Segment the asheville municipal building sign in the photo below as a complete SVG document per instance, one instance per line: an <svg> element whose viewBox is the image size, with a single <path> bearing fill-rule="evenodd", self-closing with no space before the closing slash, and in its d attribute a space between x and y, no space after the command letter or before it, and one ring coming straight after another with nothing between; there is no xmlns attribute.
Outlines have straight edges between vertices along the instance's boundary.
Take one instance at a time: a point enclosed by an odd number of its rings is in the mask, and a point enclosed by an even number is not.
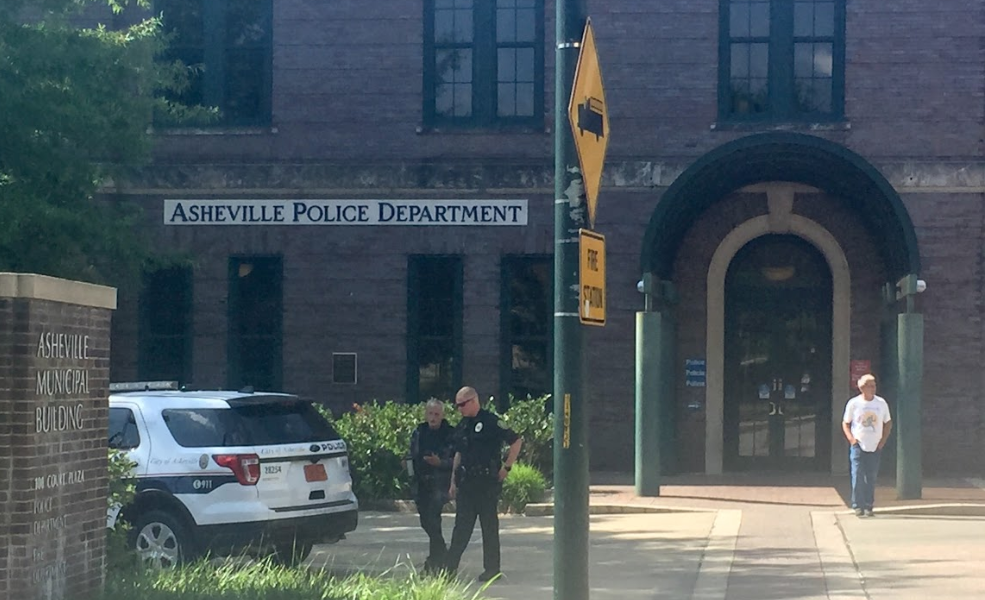
<svg viewBox="0 0 985 600"><path fill-rule="evenodd" d="M164 224L169 225L391 225L436 226L440 225L495 226L525 226L528 221L527 200L361 200L164 200Z"/></svg>

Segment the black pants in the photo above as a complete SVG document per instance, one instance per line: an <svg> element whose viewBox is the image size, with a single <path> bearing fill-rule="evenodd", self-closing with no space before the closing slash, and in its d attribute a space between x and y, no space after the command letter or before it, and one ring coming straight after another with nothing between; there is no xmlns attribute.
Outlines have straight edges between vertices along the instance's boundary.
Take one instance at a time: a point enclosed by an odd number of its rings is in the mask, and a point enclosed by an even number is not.
<svg viewBox="0 0 985 600"><path fill-rule="evenodd" d="M429 554L426 562L433 567L443 564L447 550L447 546L442 533L441 520L442 509L446 501L447 489L442 490L439 485L420 485L416 501L421 526L429 538Z"/></svg>
<svg viewBox="0 0 985 600"><path fill-rule="evenodd" d="M469 482L459 488L456 501L456 519L446 564L451 571L457 570L462 556L471 538L477 517L481 525L483 546L483 566L485 571L498 572L501 566L498 512L498 503L501 487L499 482L488 482L475 483Z"/></svg>

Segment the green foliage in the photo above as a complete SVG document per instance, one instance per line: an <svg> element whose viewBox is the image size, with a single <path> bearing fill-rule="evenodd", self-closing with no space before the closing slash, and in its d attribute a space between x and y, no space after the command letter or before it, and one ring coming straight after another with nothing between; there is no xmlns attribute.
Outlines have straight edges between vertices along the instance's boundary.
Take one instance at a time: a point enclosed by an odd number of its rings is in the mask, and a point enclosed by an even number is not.
<svg viewBox="0 0 985 600"><path fill-rule="evenodd" d="M523 438L523 443L519 459L528 464L533 466L547 477L551 477L553 473L553 438L554 434L553 413L549 412L547 404L550 399L548 395L540 397L518 400L511 397L510 408L500 415L502 420L506 424Z"/></svg>
<svg viewBox="0 0 985 600"><path fill-rule="evenodd" d="M504 482L500 499L500 509L507 512L522 513L527 504L541 502L544 498L547 485L544 476L533 466L517 462Z"/></svg>
<svg viewBox="0 0 985 600"><path fill-rule="evenodd" d="M390 402L379 404L374 402L353 406L354 410L334 420L334 425L347 445L355 495L362 501L410 498L410 479L402 463L404 457L408 454L412 433L424 417L424 404L409 405ZM449 417L451 412L446 408L446 413Z"/></svg>
<svg viewBox="0 0 985 600"><path fill-rule="evenodd" d="M411 405L389 402L380 404L375 401L354 406L352 411L335 418L323 407L316 405L333 423L347 444L355 494L362 501L404 499L411 498L411 480L404 467L403 460L409 453L410 440L414 430L424 419L424 403ZM499 416L524 439L519 459L543 471L552 467L553 417L546 412L547 397L514 401L509 410ZM445 403L445 418L454 426L461 417L453 404Z"/></svg>
<svg viewBox="0 0 985 600"><path fill-rule="evenodd" d="M115 449L108 449L108 506L110 510L116 510L132 501L135 494L135 481L131 475L132 469L137 465L127 457L126 453ZM131 569L136 563L135 555L128 550L127 543L127 538L130 528L130 524L118 519L115 523L114 527L107 530L107 543L106 556L108 566L112 569Z"/></svg>
<svg viewBox="0 0 985 600"><path fill-rule="evenodd" d="M124 28L78 27L77 23L94 16L110 20L108 7L118 12L128 5L150 7L147 0L3 0L0 12L0 149L0 270L32 272L102 283L117 283L135 276L150 251L137 226L142 213L129 203L97 199L97 190L130 167L144 164L150 156L151 140L148 130L152 113L176 110L161 98L163 92L187 86L187 79L172 65L162 65L154 60L165 47L158 19L144 19Z"/></svg>
<svg viewBox="0 0 985 600"><path fill-rule="evenodd" d="M247 564L228 562L216 567L204 562L177 568L154 571L136 570L128 573L118 572L109 574L102 600L134 599L147 600L465 600L479 600L485 587L477 589L452 579L423 577L412 571L409 575L385 574L379 578L360 574L342 578L334 576L327 572L306 567L292 568L274 566L268 560Z"/></svg>

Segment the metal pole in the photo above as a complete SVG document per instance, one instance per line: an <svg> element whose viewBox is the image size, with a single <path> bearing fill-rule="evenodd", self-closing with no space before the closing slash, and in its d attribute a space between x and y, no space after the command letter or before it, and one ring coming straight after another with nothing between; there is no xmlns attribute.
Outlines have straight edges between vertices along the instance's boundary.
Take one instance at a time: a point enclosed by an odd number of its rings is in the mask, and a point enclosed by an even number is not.
<svg viewBox="0 0 985 600"><path fill-rule="evenodd" d="M898 369L899 379L896 422L897 464L896 486L898 499L920 499L922 495L922 445L921 441L923 348L924 336L923 314L909 312L898 316Z"/></svg>
<svg viewBox="0 0 985 600"><path fill-rule="evenodd" d="M568 121L568 106L583 33L587 18L586 0L557 0L555 130L555 231L554 398L555 416L554 447L554 600L589 600L588 571L588 486L587 407L582 372L582 326L579 319L579 228L587 227L587 207L582 176L571 130Z"/></svg>

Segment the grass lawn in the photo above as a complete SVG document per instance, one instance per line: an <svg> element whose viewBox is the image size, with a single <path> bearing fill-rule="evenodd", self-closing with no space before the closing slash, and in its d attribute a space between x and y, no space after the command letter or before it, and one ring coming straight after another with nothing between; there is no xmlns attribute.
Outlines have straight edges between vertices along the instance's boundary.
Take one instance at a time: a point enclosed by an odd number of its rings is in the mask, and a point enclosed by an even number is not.
<svg viewBox="0 0 985 600"><path fill-rule="evenodd" d="M413 573L403 577L352 575L342 578L320 570L305 567L291 568L272 565L266 562L213 564L203 562L175 569L129 573L113 570L108 573L103 600L392 600L480 600L484 589L444 578L424 577Z"/></svg>

